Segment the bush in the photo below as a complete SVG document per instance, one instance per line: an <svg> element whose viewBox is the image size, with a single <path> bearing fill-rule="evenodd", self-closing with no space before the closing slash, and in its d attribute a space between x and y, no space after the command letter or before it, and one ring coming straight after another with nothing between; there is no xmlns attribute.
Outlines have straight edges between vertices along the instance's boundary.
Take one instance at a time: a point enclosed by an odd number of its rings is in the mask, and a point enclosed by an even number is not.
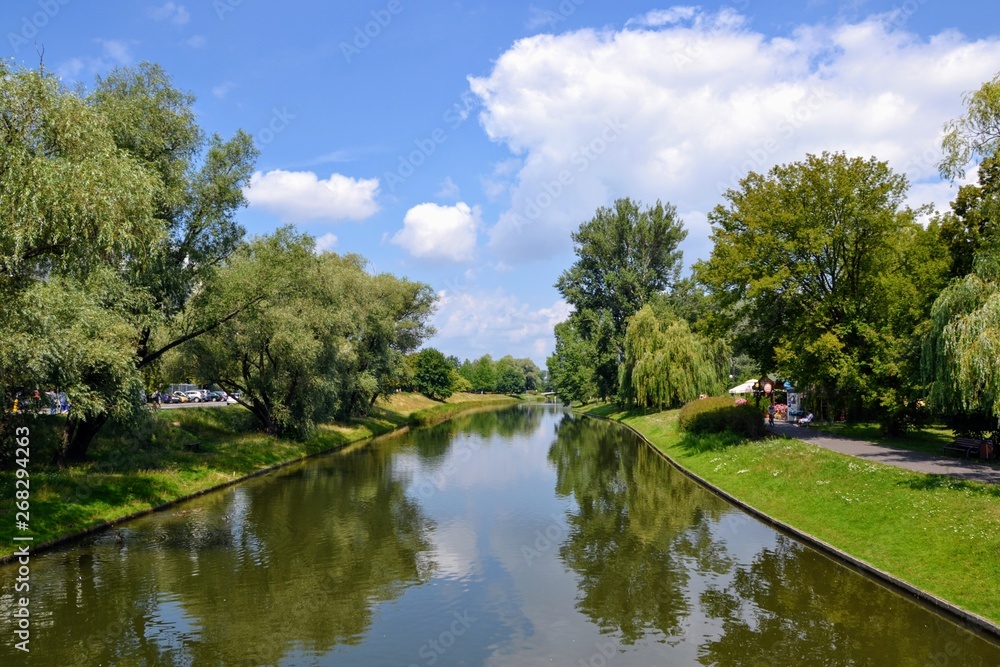
<svg viewBox="0 0 1000 667"><path fill-rule="evenodd" d="M731 397L716 397L692 401L684 405L679 414L679 424L683 430L693 433L707 433L730 432L749 438L755 439L763 437L766 433L764 425L764 414L760 409L749 403L736 405Z"/></svg>

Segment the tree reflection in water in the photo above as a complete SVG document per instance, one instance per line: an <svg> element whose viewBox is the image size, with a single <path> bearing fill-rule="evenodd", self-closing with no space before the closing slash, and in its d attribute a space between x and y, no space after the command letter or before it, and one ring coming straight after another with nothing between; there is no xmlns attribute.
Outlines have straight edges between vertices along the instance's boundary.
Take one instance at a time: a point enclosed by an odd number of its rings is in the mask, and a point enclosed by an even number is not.
<svg viewBox="0 0 1000 667"><path fill-rule="evenodd" d="M373 446L312 461L122 526L127 543L115 545L113 532L32 559L32 653L28 665L201 665L430 664L509 664L706 665L1000 665L998 648L753 520L688 479L620 425L522 406L507 410L468 415L438 427L383 439ZM528 561L520 545L534 545L555 511L559 530L548 547ZM424 478L433 490L440 475L462 476L436 494L422 495L413 483ZM8 636L0 641L0 665L24 663ZM0 616L12 618L13 591L0 589ZM460 634L448 634L459 613L477 621Z"/></svg>
<svg viewBox="0 0 1000 667"><path fill-rule="evenodd" d="M632 434L616 425L568 416L557 426L557 437L547 456L557 469L557 494L575 498L577 510L568 514L569 533L559 555L580 576L578 608L605 631L620 632L622 642L630 645L652 630L674 639L682 635L683 620L690 614L692 602L686 592L692 567L704 573L729 571L731 563L722 544L711 535L710 525L730 509L724 501L704 491L671 467Z"/></svg>
<svg viewBox="0 0 1000 667"><path fill-rule="evenodd" d="M722 622L722 635L701 647L700 661L710 665L723 664L738 667L759 667L765 665L851 665L892 666L937 664L984 665L982 654L996 654L996 648L974 634L962 632L946 620L928 614L926 610L785 536L778 536L776 547L760 551L751 564L737 567L730 585L711 588L700 596L704 614Z"/></svg>
<svg viewBox="0 0 1000 667"><path fill-rule="evenodd" d="M419 555L429 549L427 520L392 473L392 451L387 448L363 450L338 459L335 466L304 467L263 483L244 486L202 501L200 507L156 523L147 533L133 532L120 552L106 537L93 546L65 554L69 567L61 567L63 580L38 593L36 604L47 612L44 623L39 623L39 641L44 643L44 631L78 633L70 640L45 645L45 664L87 665L110 664L202 665L215 664L276 664L291 650L325 653L338 644L358 644L370 625L375 604L398 597L406 587L427 579L430 566Z"/></svg>
<svg viewBox="0 0 1000 667"><path fill-rule="evenodd" d="M635 644L646 636L676 645L682 639L696 644L700 664L751 667L799 665L995 665L982 656L999 656L997 647L797 542L756 523L684 476L629 432L611 424L567 416L557 427L557 438L547 455L557 470L557 494L574 497L576 509L568 514L569 534L559 554L579 578L578 608L605 632L618 634L622 644ZM733 556L734 552L747 554L748 563ZM702 629L696 634L685 632L693 625ZM731 531L729 527L746 527L748 531ZM763 544L751 540L751 534L763 539Z"/></svg>

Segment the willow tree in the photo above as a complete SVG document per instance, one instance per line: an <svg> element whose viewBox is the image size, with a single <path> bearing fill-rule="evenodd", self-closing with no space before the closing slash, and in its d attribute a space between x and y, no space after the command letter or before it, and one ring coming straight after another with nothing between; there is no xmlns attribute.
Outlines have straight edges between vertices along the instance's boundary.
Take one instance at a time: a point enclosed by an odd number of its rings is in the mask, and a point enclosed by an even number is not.
<svg viewBox="0 0 1000 667"><path fill-rule="evenodd" d="M683 319L658 318L652 307L647 305L631 318L625 336L625 359L621 369L620 398L625 402L643 407L660 409L678 406L703 394L717 394L723 390L723 378L726 372L726 350L722 341L712 341L691 331L689 324Z"/></svg>
<svg viewBox="0 0 1000 667"><path fill-rule="evenodd" d="M4 391L62 389L72 404L55 458L61 463L84 459L92 439L108 419L133 417L142 403L138 383L166 352L207 331L259 298L252 294L214 321L194 321L183 316L186 303L241 242L244 233L234 215L245 203L243 188L248 182L256 155L250 136L238 131L233 138L206 137L196 122L193 97L176 89L163 69L151 63L114 71L97 81L92 91L65 89L52 73L12 68L0 62L0 291L6 299L0 313L0 374ZM79 308L79 318L59 307L59 317L46 317L36 305L53 300L53 293ZM89 323L103 320L110 335L87 335ZM7 401L0 408L0 432L10 420ZM131 329L123 339L122 327Z"/></svg>
<svg viewBox="0 0 1000 667"><path fill-rule="evenodd" d="M941 165L942 175L953 178L960 177L970 161L980 161L978 185L963 185L953 206L953 216L941 226L951 249L953 281L937 298L932 308L930 328L924 340L922 365L932 407L941 412L957 431L970 434L1000 431L1000 376L997 359L1000 354L1000 79L999 75L965 98L966 114L948 124L943 146L945 157Z"/></svg>
<svg viewBox="0 0 1000 667"><path fill-rule="evenodd" d="M222 322L186 344L183 350L194 363L194 375L200 382L216 384L231 393L241 392L240 402L248 408L266 433L307 436L318 423L359 415L399 376L405 355L434 333L428 322L434 295L429 286L366 272L367 263L362 256L315 252L314 238L285 227L242 246L192 301L187 314L195 320ZM243 309L246 292L263 294L262 298ZM234 317L222 316L240 308Z"/></svg>
<svg viewBox="0 0 1000 667"><path fill-rule="evenodd" d="M943 176L953 180L964 176L965 170L970 163L1000 152L1000 72L993 79L985 83L977 90L966 95L964 101L966 114L945 124L945 135L942 142L944 155L939 167Z"/></svg>
<svg viewBox="0 0 1000 667"><path fill-rule="evenodd" d="M924 344L923 365L925 376L930 382L929 401L934 409L944 414L949 423L959 431L971 433L1000 432L1000 374L998 370L998 355L1000 351L1000 253L990 252L978 255L974 271L949 285L937 298L931 311L931 327Z"/></svg>
<svg viewBox="0 0 1000 667"><path fill-rule="evenodd" d="M165 234L152 220L158 181L137 158L120 148L105 118L82 97L63 88L54 75L42 70L17 69L0 62L0 295L0 400L0 443L13 442L4 434L14 420L27 418L34 410L13 415L11 395L21 389L23 398L35 389L61 389L69 395L77 415L92 418L116 409L101 398L105 387L117 397L135 400L137 393L121 389L136 386L138 375L130 356L123 354L122 326L129 325L121 307L142 297L122 288L121 275L109 269L148 258Z"/></svg>

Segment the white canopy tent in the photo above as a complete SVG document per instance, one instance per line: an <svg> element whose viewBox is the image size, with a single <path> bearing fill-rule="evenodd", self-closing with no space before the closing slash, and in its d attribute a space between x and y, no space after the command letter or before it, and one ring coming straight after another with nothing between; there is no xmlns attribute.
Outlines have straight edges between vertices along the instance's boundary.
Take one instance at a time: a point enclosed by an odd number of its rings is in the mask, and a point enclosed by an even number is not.
<svg viewBox="0 0 1000 667"><path fill-rule="evenodd" d="M755 380L751 379L739 385L728 390L728 393L733 394L739 394L752 393Z"/></svg>

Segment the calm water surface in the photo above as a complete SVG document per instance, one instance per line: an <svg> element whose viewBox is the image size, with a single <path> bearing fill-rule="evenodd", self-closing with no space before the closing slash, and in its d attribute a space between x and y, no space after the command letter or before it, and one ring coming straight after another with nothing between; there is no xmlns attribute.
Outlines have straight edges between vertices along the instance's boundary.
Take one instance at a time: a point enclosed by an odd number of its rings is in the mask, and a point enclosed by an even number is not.
<svg viewBox="0 0 1000 667"><path fill-rule="evenodd" d="M873 665L1000 665L1000 648L764 526L684 478L619 425L578 418L554 408L521 406L473 415L287 469L123 526L124 547L107 534L32 559L32 652L28 656L13 650L9 624L14 570L2 568L0 665L401 665L554 665L603 667L665 665Z"/></svg>

